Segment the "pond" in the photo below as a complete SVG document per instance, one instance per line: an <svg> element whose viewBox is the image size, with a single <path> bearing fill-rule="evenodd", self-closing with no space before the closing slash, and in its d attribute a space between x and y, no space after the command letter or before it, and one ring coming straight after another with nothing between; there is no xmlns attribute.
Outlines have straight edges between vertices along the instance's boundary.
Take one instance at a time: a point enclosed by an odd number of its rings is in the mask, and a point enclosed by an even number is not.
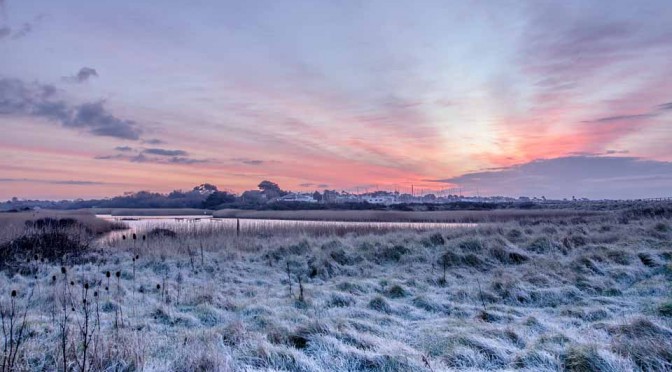
<svg viewBox="0 0 672 372"><path fill-rule="evenodd" d="M140 235L157 228L171 230L177 232L215 231L245 234L256 233L314 233L321 234L334 233L341 234L351 232L379 232L397 230L426 230L447 229L469 227L474 227L478 224L467 223L413 222L384 222L350 221L293 220L275 219L254 219L214 218L210 216L128 216L96 215L99 218L115 222L121 222L129 226L127 230L111 232L106 238L111 239L119 238L123 235L135 233Z"/></svg>

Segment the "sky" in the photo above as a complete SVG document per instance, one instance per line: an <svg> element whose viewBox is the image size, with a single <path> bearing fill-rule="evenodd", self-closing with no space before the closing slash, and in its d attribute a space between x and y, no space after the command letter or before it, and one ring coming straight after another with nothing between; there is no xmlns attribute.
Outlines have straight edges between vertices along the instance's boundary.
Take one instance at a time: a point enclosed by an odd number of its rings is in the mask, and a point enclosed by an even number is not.
<svg viewBox="0 0 672 372"><path fill-rule="evenodd" d="M624 1L353 1L178 1L0 0L0 201L13 197L59 199L103 197L141 190L165 192L208 182L235 192L252 189L264 178L278 183L285 189L308 191L317 189L356 190L443 191L483 195L610 198L672 197L672 1Z"/></svg>

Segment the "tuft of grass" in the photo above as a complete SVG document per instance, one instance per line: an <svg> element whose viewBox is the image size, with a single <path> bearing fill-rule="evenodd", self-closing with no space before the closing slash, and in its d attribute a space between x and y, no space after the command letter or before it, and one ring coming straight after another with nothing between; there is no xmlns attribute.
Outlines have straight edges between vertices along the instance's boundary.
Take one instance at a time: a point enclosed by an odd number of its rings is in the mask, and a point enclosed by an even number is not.
<svg viewBox="0 0 672 372"><path fill-rule="evenodd" d="M383 261L387 261L398 262L402 257L410 252L408 248L402 245L395 245L384 248L381 252L379 256Z"/></svg>
<svg viewBox="0 0 672 372"><path fill-rule="evenodd" d="M356 301L352 296L345 295L336 293L333 293L330 298L327 304L330 307L349 307L355 305Z"/></svg>
<svg viewBox="0 0 672 372"><path fill-rule="evenodd" d="M459 243L458 246L462 251L467 252L475 253L481 252L484 248L483 242L477 239L468 239Z"/></svg>
<svg viewBox="0 0 672 372"><path fill-rule="evenodd" d="M570 372L609 372L613 370L609 363L603 358L599 354L595 346L570 346L561 358L563 364L564 370Z"/></svg>
<svg viewBox="0 0 672 372"><path fill-rule="evenodd" d="M369 301L368 306L370 309L389 314L390 313L392 312L391 306L389 304L383 297L378 296Z"/></svg>
<svg viewBox="0 0 672 372"><path fill-rule="evenodd" d="M400 285L393 285L386 291L386 295L391 298L402 298L408 296L408 292L405 288Z"/></svg>
<svg viewBox="0 0 672 372"><path fill-rule="evenodd" d="M430 234L429 241L433 246L441 246L445 244L445 240L441 233L435 233L431 235Z"/></svg>
<svg viewBox="0 0 672 372"><path fill-rule="evenodd" d="M658 314L665 317L672 317L672 301L670 301L660 305L658 308Z"/></svg>
<svg viewBox="0 0 672 372"><path fill-rule="evenodd" d="M548 254L556 251L560 249L557 243L546 237L538 237L528 244L526 248L528 251L533 252L539 254Z"/></svg>
<svg viewBox="0 0 672 372"><path fill-rule="evenodd" d="M612 340L612 346L615 351L632 360L640 369L648 371L659 371L672 369L672 331L666 328L657 325L645 318L638 318L626 324L614 326L608 328L609 333L615 336Z"/></svg>
<svg viewBox="0 0 672 372"><path fill-rule="evenodd" d="M655 258L650 254L646 252L639 252L638 257L642 263L643 264L648 267L655 267L659 266L659 264Z"/></svg>
<svg viewBox="0 0 672 372"><path fill-rule="evenodd" d="M654 230L661 233L666 233L671 231L671 229L669 225L665 223L661 222L659 223L658 223L654 226Z"/></svg>

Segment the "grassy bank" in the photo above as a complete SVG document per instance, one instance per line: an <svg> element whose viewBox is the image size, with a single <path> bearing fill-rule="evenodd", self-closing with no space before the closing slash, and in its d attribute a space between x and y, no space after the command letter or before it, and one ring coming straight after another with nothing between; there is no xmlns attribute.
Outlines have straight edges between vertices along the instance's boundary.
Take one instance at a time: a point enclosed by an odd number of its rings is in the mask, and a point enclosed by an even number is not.
<svg viewBox="0 0 672 372"><path fill-rule="evenodd" d="M94 236L104 234L122 227L120 224L99 219L90 211L86 210L72 211L59 211L39 210L41 211L10 213L0 213L0 243L11 240L26 233L29 228L26 223L27 221L46 220L62 220L71 222L75 221L77 226L86 230Z"/></svg>
<svg viewBox="0 0 672 372"><path fill-rule="evenodd" d="M227 218L297 220L330 221L381 222L437 222L454 223L503 222L517 220L553 220L593 216L605 212L591 211L561 210L556 209L542 210L507 209L484 211L387 211L365 210L299 210L285 211L263 210L264 211L227 209L215 211L212 217Z"/></svg>
<svg viewBox="0 0 672 372"><path fill-rule="evenodd" d="M124 224L106 221L98 218L91 214L79 212L59 212L39 211L41 212L7 213L0 214L0 270L8 274L12 274L19 270L25 272L25 261L47 260L53 263L74 262L88 251L99 237L112 231L127 228Z"/></svg>
<svg viewBox="0 0 672 372"><path fill-rule="evenodd" d="M185 208L176 208L172 209L168 208L93 208L87 211L91 213L101 215L109 215L122 217L129 216L127 217L136 216L196 216L211 215L212 211L203 209Z"/></svg>
<svg viewBox="0 0 672 372"><path fill-rule="evenodd" d="M618 220L606 215L580 219L571 218L545 222L508 222L472 228L425 231L399 230L376 234L354 231L341 236L266 232L241 236L215 229L151 235L145 240L119 239L91 250L79 264L65 265L39 261L26 264L21 273L0 276L1 304L27 310L25 338L17 355L18 367L30 370L52 370L64 364L75 371L85 358L92 370L192 371L197 370L377 371L508 370L554 370L595 371L667 370L672 369L672 330L670 282L672 278L672 224L669 219L649 218Z"/></svg>

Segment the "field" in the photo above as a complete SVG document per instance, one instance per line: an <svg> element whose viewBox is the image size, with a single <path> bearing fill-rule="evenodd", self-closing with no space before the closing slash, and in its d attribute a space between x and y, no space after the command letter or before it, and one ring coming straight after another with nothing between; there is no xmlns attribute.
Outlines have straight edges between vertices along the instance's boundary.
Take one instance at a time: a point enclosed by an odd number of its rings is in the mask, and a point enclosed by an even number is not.
<svg viewBox="0 0 672 372"><path fill-rule="evenodd" d="M238 236L232 228L158 230L82 247L82 253L45 261L44 243L6 258L0 281L4 325L13 312L14 338L4 338L16 370L279 371L429 371L462 370L597 371L672 370L672 222L668 208L654 210L580 215L575 213L504 220L468 227L425 231L360 229L329 234L322 229L294 231L269 227L244 231ZM34 224L22 231L15 222L13 236L50 233L61 228ZM0 255L7 253L8 239L0 239ZM2 225L13 219L0 215Z"/></svg>

